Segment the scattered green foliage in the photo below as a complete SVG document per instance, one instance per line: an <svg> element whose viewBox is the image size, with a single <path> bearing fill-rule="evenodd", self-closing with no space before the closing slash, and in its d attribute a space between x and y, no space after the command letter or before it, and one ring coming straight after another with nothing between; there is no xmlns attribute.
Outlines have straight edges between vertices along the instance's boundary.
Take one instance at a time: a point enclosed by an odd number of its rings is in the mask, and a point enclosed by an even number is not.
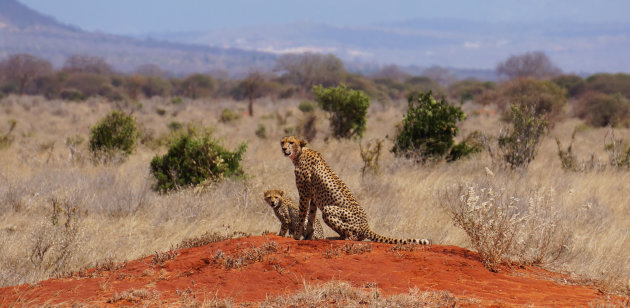
<svg viewBox="0 0 630 308"><path fill-rule="evenodd" d="M612 167L616 169L626 168L625 169L630 168L630 145L626 144L622 139L616 139L614 129L610 128L609 132L606 134L605 141L606 139L605 148L609 157L609 162ZM608 144L608 139L610 141Z"/></svg>
<svg viewBox="0 0 630 308"><path fill-rule="evenodd" d="M588 124L597 127L604 127L609 125L615 127L623 126L630 127L630 101L619 93L612 95L599 92L586 92L577 100L575 107L575 112L578 117L585 120Z"/></svg>
<svg viewBox="0 0 630 308"><path fill-rule="evenodd" d="M317 126L316 128L317 116L313 113L309 113L303 118L299 121L297 128L297 134L303 137L309 142L310 142L316 137L317 133Z"/></svg>
<svg viewBox="0 0 630 308"><path fill-rule="evenodd" d="M128 156L134 151L139 134L136 122L133 116L125 114L119 111L113 111L105 117L96 125L90 130L89 147L91 152L98 155L103 154L110 155L118 152Z"/></svg>
<svg viewBox="0 0 630 308"><path fill-rule="evenodd" d="M530 105L511 105L511 110L507 116L512 125L512 128L502 132L499 137L498 142L504 160L510 168L515 169L521 167L526 167L535 157L539 147L547 130L548 124L543 115L538 115L535 110L535 107Z"/></svg>
<svg viewBox="0 0 630 308"><path fill-rule="evenodd" d="M564 170L575 171L580 171L578 160L575 154L573 153L572 148L577 130L574 130L571 137L571 142L565 151L562 149L562 145L560 139L556 137L556 142L558 149L558 155L561 161L561 165Z"/></svg>
<svg viewBox="0 0 630 308"><path fill-rule="evenodd" d="M232 111L232 110L226 108L221 111L221 113L219 119L220 122L227 123L235 121L241 118L241 115Z"/></svg>
<svg viewBox="0 0 630 308"><path fill-rule="evenodd" d="M15 138L11 135L17 124L17 121L13 119L9 119L11 120L8 120L9 128L5 134L4 135L0 135L0 149L4 149L10 146Z"/></svg>
<svg viewBox="0 0 630 308"><path fill-rule="evenodd" d="M180 104L183 102L183 98L179 96L176 96L171 99L171 103L175 105Z"/></svg>
<svg viewBox="0 0 630 308"><path fill-rule="evenodd" d="M225 178L244 175L240 162L247 146L244 142L233 153L227 150L208 135L195 137L188 134L184 134L172 142L167 153L161 156L156 155L151 162L150 169L156 180L154 189L161 192L166 192L178 188L205 183L219 181Z"/></svg>
<svg viewBox="0 0 630 308"><path fill-rule="evenodd" d="M301 111L305 113L311 112L313 111L317 108L317 104L315 102L309 101L303 101L299 103L298 109Z"/></svg>
<svg viewBox="0 0 630 308"><path fill-rule="evenodd" d="M172 132L175 132L180 130L185 126L180 122L176 121L172 121L167 125L168 129Z"/></svg>
<svg viewBox="0 0 630 308"><path fill-rule="evenodd" d="M333 87L325 88L321 86L314 86L313 91L317 97L317 101L320 107L331 114L330 121L333 134L336 138L344 138L361 137L366 128L367 117L367 110L370 104L368 96L360 90L353 90L349 89L343 84L337 87Z"/></svg>
<svg viewBox="0 0 630 308"><path fill-rule="evenodd" d="M499 96L496 101L500 108L507 109L510 105L533 106L536 115L546 115L550 118L558 118L562 113L566 100L566 90L549 80L539 80L526 78L524 79L520 78L509 82L502 86L499 91Z"/></svg>
<svg viewBox="0 0 630 308"><path fill-rule="evenodd" d="M367 171L377 175L380 170L380 164L379 160L381 152L383 140L379 139L373 139L366 143L365 148L360 141L359 145L361 157L364 163L361 171L363 177Z"/></svg>
<svg viewBox="0 0 630 308"><path fill-rule="evenodd" d="M463 141L453 146L450 151L446 158L446 162L452 162L469 156L473 154L482 152L483 148L484 148L482 140L483 136L480 131L474 131L467 136Z"/></svg>
<svg viewBox="0 0 630 308"><path fill-rule="evenodd" d="M453 106L448 104L443 97L439 102L432 95L432 91L424 93L420 92L410 95L408 99L408 110L402 121L394 141L394 146L391 151L397 156L403 156L409 158L415 158L418 162L434 161L442 159L448 152L454 144L454 138L458 131L457 122L465 119L465 114L459 106Z"/></svg>
<svg viewBox="0 0 630 308"><path fill-rule="evenodd" d="M255 135L260 138L262 139L266 139L267 137L267 133L266 126L262 124L259 124L255 132Z"/></svg>

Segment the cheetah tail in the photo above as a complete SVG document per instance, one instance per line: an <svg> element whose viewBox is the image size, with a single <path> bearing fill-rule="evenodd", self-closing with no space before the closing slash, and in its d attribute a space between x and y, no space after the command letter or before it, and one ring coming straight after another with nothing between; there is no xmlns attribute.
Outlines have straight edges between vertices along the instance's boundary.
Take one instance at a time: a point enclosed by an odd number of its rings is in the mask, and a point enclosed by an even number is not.
<svg viewBox="0 0 630 308"><path fill-rule="evenodd" d="M370 230L369 231L368 235L367 233L367 238L372 241L381 243L398 244L409 244L411 243L421 245L430 245L432 244L431 240L427 239L399 239L382 236L377 234Z"/></svg>

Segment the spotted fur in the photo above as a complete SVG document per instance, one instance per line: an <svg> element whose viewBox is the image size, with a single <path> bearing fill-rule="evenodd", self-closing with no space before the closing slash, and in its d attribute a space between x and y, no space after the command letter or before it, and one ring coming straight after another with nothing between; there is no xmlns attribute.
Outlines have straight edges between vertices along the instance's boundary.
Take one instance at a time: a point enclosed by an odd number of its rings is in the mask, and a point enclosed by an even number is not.
<svg viewBox="0 0 630 308"><path fill-rule="evenodd" d="M264 192L264 199L270 206L281 223L281 228L278 234L280 236L285 236L288 230L290 236L294 236L299 225L299 210L292 200L286 196L284 190L268 190ZM314 219L314 231L311 239L324 239L324 232L321 224L318 219ZM303 222L301 226L305 226Z"/></svg>
<svg viewBox="0 0 630 308"><path fill-rule="evenodd" d="M306 220L308 210L308 218L312 221L317 209L321 209L323 221L332 229L339 234L341 239L347 239L360 241L367 238L372 241L396 244L414 243L419 244L430 244L430 240L424 239L397 239L378 235L369 229L366 212L357 202L347 187L328 165L320 153L306 147L306 142L294 136L288 136L281 139L282 153L291 160L295 167L295 177L300 200L299 205L299 217L301 224ZM307 223L305 230L296 232L293 237L298 240L304 231L305 238L309 238L313 231L313 227Z"/></svg>

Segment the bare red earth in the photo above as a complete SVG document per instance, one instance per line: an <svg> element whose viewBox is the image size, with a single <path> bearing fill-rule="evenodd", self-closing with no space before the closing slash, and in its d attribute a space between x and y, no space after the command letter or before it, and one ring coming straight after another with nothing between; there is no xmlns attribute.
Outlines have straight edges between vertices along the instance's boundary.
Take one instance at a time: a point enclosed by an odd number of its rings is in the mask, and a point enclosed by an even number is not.
<svg viewBox="0 0 630 308"><path fill-rule="evenodd" d="M329 241L298 241L273 235L232 239L200 247L178 250L175 258L160 264L153 264L153 256L121 264L117 268L88 270L74 274L68 278L46 280L36 284L0 288L0 306L37 306L45 304L58 304L70 306L75 303L104 306L109 305L141 305L145 300L163 304L177 304L184 294L193 295L202 302L204 298L229 298L237 302L258 302L269 296L285 295L303 290L304 284L315 285L332 280L346 281L357 287L376 286L386 295L408 292L410 288L416 287L420 290L446 290L459 298L476 299L483 305L514 306L526 305L555 306L585 306L596 300L605 298L592 286L568 285L555 283L563 276L537 268L507 269L494 273L484 268L477 254L459 247L435 245L410 251L392 250L392 245L365 242ZM277 243L277 251L263 256L263 259L243 267L228 269L212 260L220 249L226 256L237 256L254 247L259 247L269 241ZM127 291L135 290L145 290L152 294L150 299L124 300L111 300ZM360 253L332 253L344 245L371 245L371 251Z"/></svg>

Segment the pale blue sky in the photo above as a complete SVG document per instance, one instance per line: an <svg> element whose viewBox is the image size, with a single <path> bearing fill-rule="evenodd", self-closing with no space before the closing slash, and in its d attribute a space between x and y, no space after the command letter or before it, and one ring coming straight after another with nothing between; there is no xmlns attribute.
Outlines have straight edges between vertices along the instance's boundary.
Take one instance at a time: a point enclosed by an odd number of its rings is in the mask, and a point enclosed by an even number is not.
<svg viewBox="0 0 630 308"><path fill-rule="evenodd" d="M219 29L262 25L285 24L301 21L309 21L326 23L334 25L362 25L382 22L401 21L414 18L447 18L492 21L547 21L552 20L596 22L628 22L628 15L630 11L630 0L478 0L445 0L441 1L405 0L376 1L372 0L322 0L310 1L288 0L232 0L218 1L196 0L18 0L38 11L54 17L61 22L74 25L89 31L99 31L120 34L144 34L154 32L170 32Z"/></svg>

